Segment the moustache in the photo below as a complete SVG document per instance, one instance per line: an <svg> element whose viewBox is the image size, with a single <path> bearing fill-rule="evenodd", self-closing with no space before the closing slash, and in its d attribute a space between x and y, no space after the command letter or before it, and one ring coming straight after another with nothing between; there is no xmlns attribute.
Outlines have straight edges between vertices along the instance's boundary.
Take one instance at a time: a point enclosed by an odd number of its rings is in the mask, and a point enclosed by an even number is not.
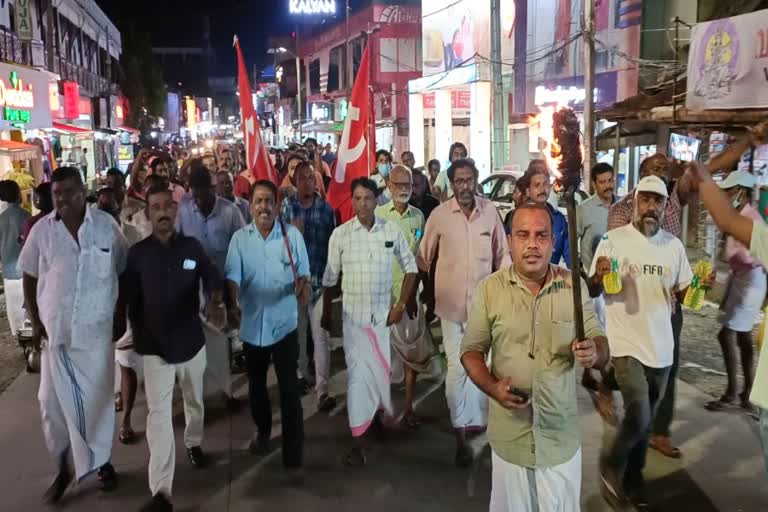
<svg viewBox="0 0 768 512"><path fill-rule="evenodd" d="M648 214L644 214L641 218L641 220L652 219L656 221L657 222L659 221L659 217L656 214L652 213L646 213Z"/></svg>
<svg viewBox="0 0 768 512"><path fill-rule="evenodd" d="M536 250L531 250L529 251L525 251L523 254L523 258L534 257L542 257L542 255L540 251Z"/></svg>
<svg viewBox="0 0 768 512"><path fill-rule="evenodd" d="M170 217L165 216L158 219L158 222L165 222L163 221L171 222L171 221Z"/></svg>

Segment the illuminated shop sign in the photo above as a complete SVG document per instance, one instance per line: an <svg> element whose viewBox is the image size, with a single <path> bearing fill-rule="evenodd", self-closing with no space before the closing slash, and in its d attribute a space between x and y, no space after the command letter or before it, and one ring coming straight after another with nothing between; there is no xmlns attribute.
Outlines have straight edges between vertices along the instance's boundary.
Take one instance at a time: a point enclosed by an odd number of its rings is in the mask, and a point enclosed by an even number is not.
<svg viewBox="0 0 768 512"><path fill-rule="evenodd" d="M0 77L0 106L2 106L2 114L4 120L15 123L29 123L31 118L31 111L34 107L34 96L31 84L24 84L15 71L11 71L8 83Z"/></svg>
<svg viewBox="0 0 768 512"><path fill-rule="evenodd" d="M336 11L336 0L289 0L289 12L292 14L334 14Z"/></svg>

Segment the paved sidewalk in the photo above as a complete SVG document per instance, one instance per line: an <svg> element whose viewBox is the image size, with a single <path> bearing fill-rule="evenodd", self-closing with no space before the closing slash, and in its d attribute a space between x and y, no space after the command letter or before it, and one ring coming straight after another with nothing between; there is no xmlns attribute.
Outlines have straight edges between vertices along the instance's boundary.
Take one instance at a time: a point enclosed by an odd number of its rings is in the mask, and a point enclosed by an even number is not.
<svg viewBox="0 0 768 512"><path fill-rule="evenodd" d="M490 487L490 460L486 449L472 472L453 467L453 441L442 388L437 382L421 381L418 387L419 413L427 419L420 429L378 445L365 469L348 469L341 464L341 456L349 441L344 408L339 407L331 417L317 413L314 396L304 398L306 445L306 485L301 488L290 487L284 480L280 462L279 439L275 439L275 452L264 458L249 455L246 447L253 429L246 406L234 417L212 406L207 411L205 448L215 461L209 469L195 471L187 462L181 439L183 420L180 404L176 402L177 466L173 500L177 511L291 511L442 512L447 511L478 512L487 510ZM768 510L768 478L763 467L755 426L743 415L707 412L700 406L707 398L682 381L678 386L679 396L675 440L680 443L686 458L676 462L650 453L648 472L651 493L662 511L731 512L759 512ZM44 509L38 499L50 481L52 468L44 447L36 397L38 376L22 374L0 397L0 452L3 462L0 468L0 510L31 512ZM109 495L98 493L94 477L69 490L60 508L73 511L135 512L148 497L146 469L149 456L144 438L136 445L128 447L116 443L113 460L121 478L119 490ZM604 436L609 436L585 392L580 392L584 467L582 500L584 512L608 511L598 492L597 456ZM138 431L143 431L146 412L140 390L134 424ZM344 389L344 370L333 377L332 387L339 393ZM236 377L236 388L242 395L246 388L245 376ZM279 413L275 415L274 437L280 436Z"/></svg>

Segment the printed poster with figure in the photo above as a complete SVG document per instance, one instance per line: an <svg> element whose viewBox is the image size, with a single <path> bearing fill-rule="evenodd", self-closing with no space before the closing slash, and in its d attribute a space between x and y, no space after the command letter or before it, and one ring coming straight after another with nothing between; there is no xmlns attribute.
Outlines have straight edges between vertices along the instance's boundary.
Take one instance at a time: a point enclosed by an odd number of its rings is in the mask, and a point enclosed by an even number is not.
<svg viewBox="0 0 768 512"><path fill-rule="evenodd" d="M689 56L686 107L690 109L731 109L768 107L768 9L749 14L702 23L695 26L691 33L691 50Z"/></svg>

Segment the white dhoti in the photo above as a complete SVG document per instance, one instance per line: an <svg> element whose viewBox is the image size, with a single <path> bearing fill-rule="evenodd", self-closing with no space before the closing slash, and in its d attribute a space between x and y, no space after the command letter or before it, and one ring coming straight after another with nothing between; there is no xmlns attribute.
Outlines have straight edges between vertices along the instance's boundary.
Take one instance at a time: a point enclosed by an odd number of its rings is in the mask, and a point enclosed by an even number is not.
<svg viewBox="0 0 768 512"><path fill-rule="evenodd" d="M24 303L22 279L3 279L4 291L6 306L7 316L10 328L11 335L15 337L20 329L22 329L24 322Z"/></svg>
<svg viewBox="0 0 768 512"><path fill-rule="evenodd" d="M38 398L40 405L43 431L49 453L57 459L68 450L71 450L77 479L81 479L110 461L115 427L115 414L112 390L110 384L114 379L113 347L109 339L102 343L92 345L87 348L76 348L63 345L49 346L46 342L41 353L41 377Z"/></svg>
<svg viewBox="0 0 768 512"><path fill-rule="evenodd" d="M175 468L175 445L172 416L174 383L177 378L183 399L185 422L184 443L187 448L198 447L202 444L204 429L203 382L206 365L206 351L204 346L191 360L178 364L170 364L158 356L144 356L145 389L149 411L147 418L147 438L150 452L149 471L149 484L152 495L162 492L170 496L172 492L172 486Z"/></svg>
<svg viewBox="0 0 768 512"><path fill-rule="evenodd" d="M443 343L447 359L446 392L447 403L449 407L453 428L463 430L482 430L487 426L488 410L488 398L469 378L460 361L460 351L465 325L458 323L442 320Z"/></svg>
<svg viewBox="0 0 768 512"><path fill-rule="evenodd" d="M582 469L581 448L570 460L557 466L544 468L528 468L512 464L505 461L492 451L492 487L490 505L490 512L579 512Z"/></svg>
<svg viewBox="0 0 768 512"><path fill-rule="evenodd" d="M350 427L353 437L362 436L370 426L377 412L383 408L390 416L393 411L390 389L391 380L389 328L384 323L362 327L355 324L345 315L343 325L343 343L348 375L347 407Z"/></svg>
<svg viewBox="0 0 768 512"><path fill-rule="evenodd" d="M203 328L206 342L205 344L207 363L205 371L205 395L210 396L217 391L221 391L228 397L232 397L232 384L230 360L230 339L226 333L217 329L206 322L203 322Z"/></svg>

